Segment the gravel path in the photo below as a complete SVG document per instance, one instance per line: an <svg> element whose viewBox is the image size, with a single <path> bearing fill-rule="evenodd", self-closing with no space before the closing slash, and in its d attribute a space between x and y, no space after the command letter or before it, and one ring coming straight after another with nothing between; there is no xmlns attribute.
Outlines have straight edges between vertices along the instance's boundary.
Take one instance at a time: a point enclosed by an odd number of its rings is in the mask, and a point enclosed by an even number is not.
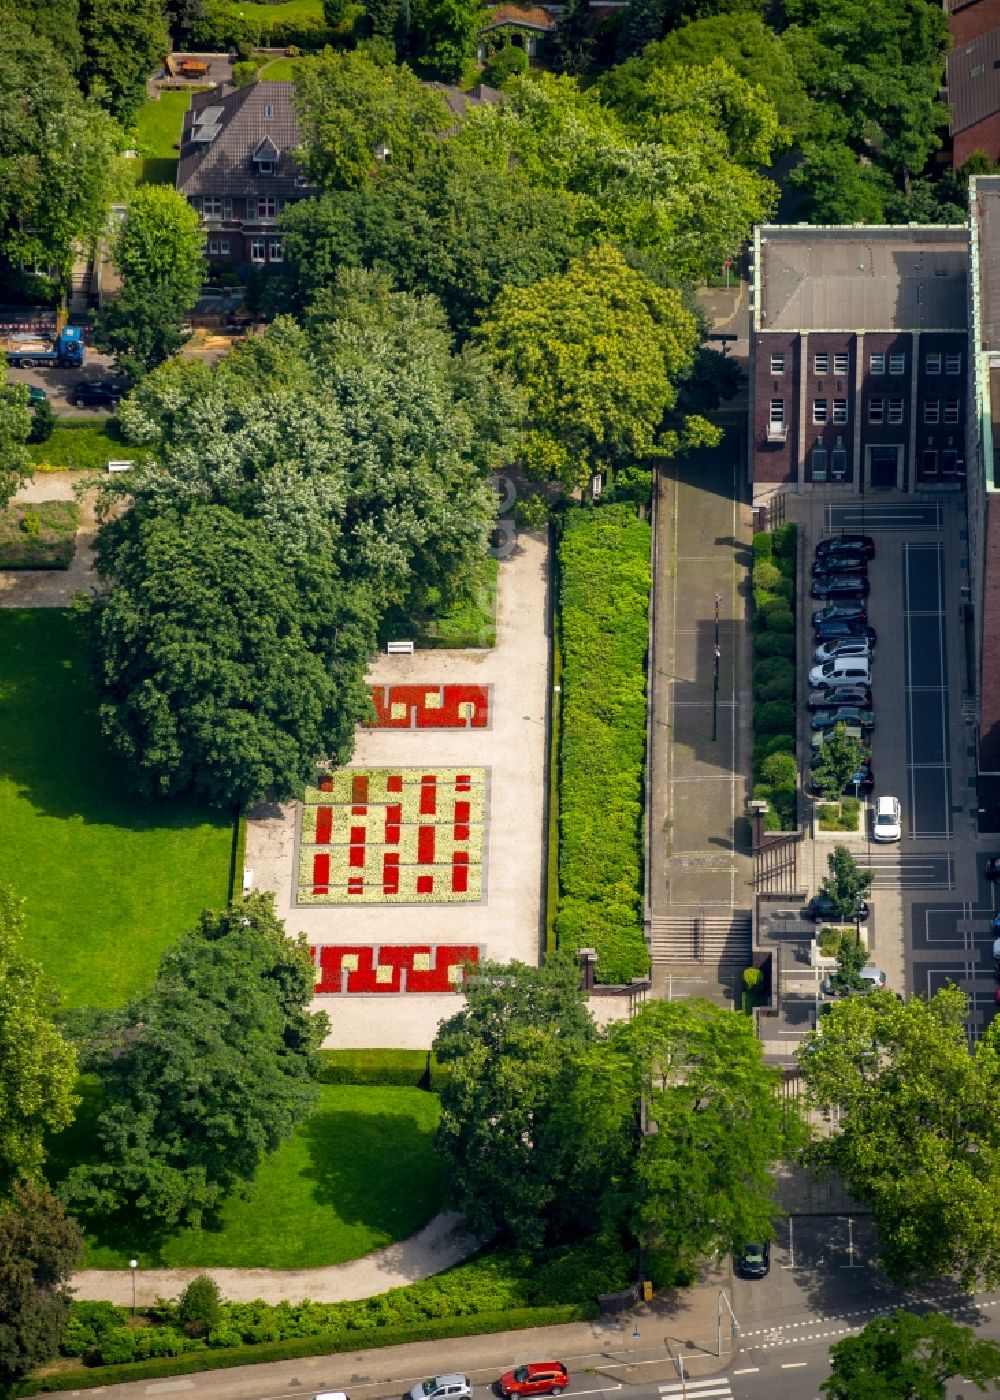
<svg viewBox="0 0 1000 1400"><path fill-rule="evenodd" d="M232 1268L136 1270L136 1302L141 1305L152 1304L158 1296L177 1297L189 1281L200 1273L208 1273L216 1280L226 1301L245 1302L261 1299L270 1302L310 1300L320 1302L351 1301L377 1295L437 1274L471 1256L482 1245L465 1227L463 1218L457 1211L438 1214L417 1234L359 1259L331 1267L286 1271ZM78 1299L105 1300L128 1307L132 1302L131 1270L81 1270L70 1281Z"/></svg>

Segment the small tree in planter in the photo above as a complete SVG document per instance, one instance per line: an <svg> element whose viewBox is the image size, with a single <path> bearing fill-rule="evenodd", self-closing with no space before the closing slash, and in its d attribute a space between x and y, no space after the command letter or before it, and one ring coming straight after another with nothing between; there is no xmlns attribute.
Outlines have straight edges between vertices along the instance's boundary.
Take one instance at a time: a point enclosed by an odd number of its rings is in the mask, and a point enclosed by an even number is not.
<svg viewBox="0 0 1000 1400"><path fill-rule="evenodd" d="M839 799L845 788L867 756L867 749L861 740L848 735L845 724L836 724L832 733L821 748L812 770L814 787L822 797L832 800Z"/></svg>
<svg viewBox="0 0 1000 1400"><path fill-rule="evenodd" d="M870 889L873 878L873 871L860 869L846 846L838 843L828 857L829 874L822 882L820 891L832 900L839 917L845 921L853 921L856 917L858 902Z"/></svg>

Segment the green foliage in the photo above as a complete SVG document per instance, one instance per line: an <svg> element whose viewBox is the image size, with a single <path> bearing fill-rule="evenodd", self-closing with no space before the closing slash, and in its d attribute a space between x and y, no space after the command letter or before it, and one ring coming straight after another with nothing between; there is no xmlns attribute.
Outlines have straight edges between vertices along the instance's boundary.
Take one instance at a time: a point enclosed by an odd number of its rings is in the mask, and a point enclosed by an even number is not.
<svg viewBox="0 0 1000 1400"><path fill-rule="evenodd" d="M70 1317L60 1348L61 1353L66 1356L88 1357L99 1350L100 1344L109 1333L125 1326L130 1318L126 1309L104 1301L73 1301Z"/></svg>
<svg viewBox="0 0 1000 1400"><path fill-rule="evenodd" d="M819 1388L831 1400L946 1400L948 1381L960 1375L983 1391L1000 1377L1000 1347L996 1342L978 1339L973 1329L935 1311L918 1314L899 1309L892 1317L875 1317L856 1336L843 1339L830 1348L831 1373Z"/></svg>
<svg viewBox="0 0 1000 1400"><path fill-rule="evenodd" d="M0 517L0 569L67 569L75 553L79 508L75 501L40 501L30 508L19 503L12 504Z"/></svg>
<svg viewBox="0 0 1000 1400"><path fill-rule="evenodd" d="M491 55L482 71L482 82L499 89L512 77L525 73L528 69L528 58L524 49L508 43Z"/></svg>
<svg viewBox="0 0 1000 1400"><path fill-rule="evenodd" d="M79 1257L82 1239L78 1225L66 1215L48 1189L30 1182L15 1182L11 1195L0 1207L0 1386L6 1391L11 1383L56 1355L70 1314L71 1294L67 1284Z"/></svg>
<svg viewBox="0 0 1000 1400"><path fill-rule="evenodd" d="M841 918L848 921L854 918L858 899L870 890L873 878L873 871L859 868L848 847L838 843L827 857L829 873L821 883L821 892L829 896L834 902L835 907Z"/></svg>
<svg viewBox="0 0 1000 1400"><path fill-rule="evenodd" d="M428 1088L430 1052L392 1049L338 1050L323 1049L319 1052L316 1076L319 1082L329 1084L392 1085Z"/></svg>
<svg viewBox="0 0 1000 1400"><path fill-rule="evenodd" d="M308 1012L315 977L304 939L293 943L274 914L273 896L254 895L218 915L206 910L197 929L190 931L163 960L152 990L131 1005L87 1047L89 1062L100 1074L105 1101L97 1125L96 1157L71 1168L60 1193L83 1214L108 1217L127 1207L166 1229L184 1221L197 1224L237 1182L251 1180L262 1156L288 1137L313 1104L317 1093L310 1081L313 1056L329 1026L325 1014Z"/></svg>
<svg viewBox="0 0 1000 1400"><path fill-rule="evenodd" d="M21 485L31 479L32 473L30 455L25 446L31 432L32 420L25 386L6 382L6 357L0 358L0 512L6 507Z"/></svg>
<svg viewBox="0 0 1000 1400"><path fill-rule="evenodd" d="M162 0L80 0L80 25L85 51L81 76L89 94L111 110L116 117L127 124L145 100L147 79L171 47Z"/></svg>
<svg viewBox="0 0 1000 1400"><path fill-rule="evenodd" d="M817 806L817 814L821 831L857 833L860 804L855 798L844 798L839 802Z"/></svg>
<svg viewBox="0 0 1000 1400"><path fill-rule="evenodd" d="M560 481L571 487L587 484L592 473L605 467L718 440L718 431L700 417L686 418L674 428L662 433L662 421L677 405L677 382L691 366L700 336L697 320L677 292L656 286L647 276L632 269L615 249L605 245L585 257L571 261L565 273L540 280L529 288L503 290L476 334L492 356L525 389L529 427L522 440L521 456L530 475Z"/></svg>
<svg viewBox="0 0 1000 1400"><path fill-rule="evenodd" d="M752 581L755 590L759 589L765 592L773 594L777 592L782 582L782 575L779 567L768 559L755 560L752 572Z"/></svg>
<svg viewBox="0 0 1000 1400"><path fill-rule="evenodd" d="M755 698L761 701L770 700L792 700L794 694L795 674L793 663L785 658L774 657L758 661L754 666L753 681Z"/></svg>
<svg viewBox="0 0 1000 1400"><path fill-rule="evenodd" d="M36 471L65 470L105 471L107 460L125 458L138 462L145 461L149 455L148 451L128 443L121 432L115 419L79 420L60 418L54 432L45 444L28 447L29 455Z"/></svg>
<svg viewBox="0 0 1000 1400"><path fill-rule="evenodd" d="M794 614L790 608L779 605L784 601L776 599L762 609L765 616L768 630L773 633L792 633L794 629Z"/></svg>
<svg viewBox="0 0 1000 1400"><path fill-rule="evenodd" d="M771 532L764 531L755 533L752 537L752 555L755 567L758 562L771 562L773 558L773 544Z"/></svg>
<svg viewBox="0 0 1000 1400"><path fill-rule="evenodd" d="M71 1121L76 1100L73 1093L76 1076L76 1055L54 1024L53 1013L57 998L38 963L25 956L23 903L8 886L0 886L0 1065L4 1066L0 1081L0 1199L7 1194L12 1182L38 1174L44 1158L43 1141L46 1134L59 1131Z"/></svg>
<svg viewBox="0 0 1000 1400"><path fill-rule="evenodd" d="M485 19L480 0L412 0L410 6L411 26L410 41L418 62L446 81L459 78L468 60L475 55L477 35Z"/></svg>
<svg viewBox="0 0 1000 1400"><path fill-rule="evenodd" d="M764 759L761 764L761 770L764 781L776 788L785 788L794 789L797 781L797 767L794 756L786 752L774 752Z"/></svg>
<svg viewBox="0 0 1000 1400"><path fill-rule="evenodd" d="M56 425L56 418L48 399L43 399L34 406L32 413L32 419L28 442L33 445L43 444L49 440Z"/></svg>
<svg viewBox="0 0 1000 1400"><path fill-rule="evenodd" d="M759 735L772 734L780 734L794 728L795 717L794 706L786 701L766 701L756 706L754 716L755 730Z"/></svg>
<svg viewBox="0 0 1000 1400"><path fill-rule="evenodd" d="M829 1113L837 1108L837 1130L814 1144L809 1158L817 1168L838 1171L851 1194L870 1208L879 1235L881 1260L892 1280L910 1282L957 1277L964 1288L993 1287L1000 1276L1000 1206L997 1189L1000 1138L994 1106L1000 1028L992 1022L970 1053L967 1031L968 999L951 984L926 1000L914 997L903 1003L886 990L840 1000L824 1015L822 1035L810 1037L799 1058L810 1107Z"/></svg>
<svg viewBox="0 0 1000 1400"><path fill-rule="evenodd" d="M559 547L561 636L564 659L560 777L560 899L557 928L560 947L571 950L590 945L598 950L597 972L601 982L626 982L647 972L648 962L640 915L646 709L645 696L648 603L651 577L649 522L638 520L628 506L616 505L568 514Z"/></svg>
<svg viewBox="0 0 1000 1400"><path fill-rule="evenodd" d="M823 745L812 769L813 785L822 796L833 799L839 797L868 754L868 747L860 740L847 734L846 725L837 724Z"/></svg>
<svg viewBox="0 0 1000 1400"><path fill-rule="evenodd" d="M795 826L797 771L794 734L795 652L793 599L798 527L790 523L770 532L755 533L752 543L754 595L753 623L754 648L753 695L754 710L753 795L770 803L765 822L767 830L789 830Z"/></svg>
<svg viewBox="0 0 1000 1400"><path fill-rule="evenodd" d="M774 657L794 658L795 652L795 640L793 635L789 632L782 634L769 631L755 636L754 641L754 653L757 658Z"/></svg>
<svg viewBox="0 0 1000 1400"><path fill-rule="evenodd" d="M234 86L238 88L247 87L255 81L260 67L259 61L251 59L239 61L233 64L232 77Z"/></svg>
<svg viewBox="0 0 1000 1400"><path fill-rule="evenodd" d="M178 1315L188 1336L203 1336L220 1323L222 1298L219 1286L211 1276L201 1273L188 1283L179 1300Z"/></svg>
<svg viewBox="0 0 1000 1400"><path fill-rule="evenodd" d="M794 569L797 551L798 527L794 522L786 522L776 527L771 535L773 556L786 576L794 576Z"/></svg>
<svg viewBox="0 0 1000 1400"><path fill-rule="evenodd" d="M760 968L754 967L746 967L743 973L743 985L748 991L752 991L762 985L763 981L763 974Z"/></svg>

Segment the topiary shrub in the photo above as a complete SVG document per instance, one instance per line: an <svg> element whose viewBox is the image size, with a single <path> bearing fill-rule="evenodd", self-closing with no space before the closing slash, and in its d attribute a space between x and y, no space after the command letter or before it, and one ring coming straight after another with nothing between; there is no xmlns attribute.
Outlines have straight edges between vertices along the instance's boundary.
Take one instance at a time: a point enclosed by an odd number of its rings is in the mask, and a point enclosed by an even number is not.
<svg viewBox="0 0 1000 1400"><path fill-rule="evenodd" d="M775 564L769 560L761 560L754 563L752 574L752 580L755 591L759 589L772 593L776 593L782 581L782 573Z"/></svg>
<svg viewBox="0 0 1000 1400"><path fill-rule="evenodd" d="M201 1274L192 1279L185 1289L179 1301L178 1316L188 1336L203 1337L219 1324L222 1299L218 1284L208 1274Z"/></svg>
<svg viewBox="0 0 1000 1400"><path fill-rule="evenodd" d="M798 772L796 760L793 754L785 752L776 752L766 756L761 765L761 774L765 782L777 789L794 789L797 782Z"/></svg>
<svg viewBox="0 0 1000 1400"><path fill-rule="evenodd" d="M794 616L784 600L775 600L778 606L768 608L766 619L767 631L792 634L794 630Z"/></svg>
<svg viewBox="0 0 1000 1400"><path fill-rule="evenodd" d="M783 657L772 657L758 660L754 666L753 675L754 696L759 699L776 698L793 698L796 672L791 661ZM783 691L787 691L787 695L765 693L777 686Z"/></svg>
<svg viewBox="0 0 1000 1400"><path fill-rule="evenodd" d="M777 527L771 534L772 546L772 554L776 560L789 560L794 563L796 557L798 528L794 522L788 522Z"/></svg>
<svg viewBox="0 0 1000 1400"><path fill-rule="evenodd" d="M760 968L750 966L746 968L743 973L743 985L749 992L761 986L763 982L763 974Z"/></svg>
<svg viewBox="0 0 1000 1400"><path fill-rule="evenodd" d="M509 78L525 73L528 68L528 58L524 49L513 45L506 45L490 57L482 72L482 79L489 86L501 88Z"/></svg>
<svg viewBox="0 0 1000 1400"><path fill-rule="evenodd" d="M794 658L795 650L795 641L794 636L782 633L775 633L766 631L756 636L754 640L754 653L757 658L773 657L778 656L788 658Z"/></svg>
<svg viewBox="0 0 1000 1400"><path fill-rule="evenodd" d="M775 735L788 732L795 724L794 706L788 702L770 701L756 706L754 719L756 732L760 735Z"/></svg>
<svg viewBox="0 0 1000 1400"><path fill-rule="evenodd" d="M753 535L752 544L753 559L755 564L760 560L770 561L773 557L772 538L770 532L760 532Z"/></svg>

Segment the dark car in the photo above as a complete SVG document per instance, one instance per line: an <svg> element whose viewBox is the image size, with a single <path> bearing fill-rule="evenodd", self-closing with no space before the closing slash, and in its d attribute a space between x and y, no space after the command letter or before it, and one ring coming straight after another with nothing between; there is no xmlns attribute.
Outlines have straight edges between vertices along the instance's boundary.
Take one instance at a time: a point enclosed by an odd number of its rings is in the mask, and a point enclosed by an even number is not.
<svg viewBox="0 0 1000 1400"><path fill-rule="evenodd" d="M130 391L130 387L122 381L108 380L104 381L81 381L74 385L69 400L75 407L115 407Z"/></svg>
<svg viewBox="0 0 1000 1400"><path fill-rule="evenodd" d="M870 687L862 685L846 685L814 690L809 693L807 705L809 710L814 711L845 705L870 708L872 704L872 693Z"/></svg>
<svg viewBox="0 0 1000 1400"><path fill-rule="evenodd" d="M752 1279L763 1278L769 1273L770 1263L770 1250L768 1241L758 1244L750 1244L746 1245L734 1255L734 1265L737 1275L743 1278Z"/></svg>
<svg viewBox="0 0 1000 1400"><path fill-rule="evenodd" d="M841 920L842 916L838 913L833 901L829 896L819 893L810 900L806 911L808 916L816 922L828 922L832 920ZM870 913L870 907L866 900L859 898L856 907L856 915L862 923L866 922Z"/></svg>
<svg viewBox="0 0 1000 1400"><path fill-rule="evenodd" d="M44 388L38 386L28 385L28 398L30 407L34 407L39 403L47 400L47 394Z"/></svg>
<svg viewBox="0 0 1000 1400"><path fill-rule="evenodd" d="M819 575L852 572L867 572L867 560L864 555L856 553L826 556L815 561L812 566L812 574Z"/></svg>
<svg viewBox="0 0 1000 1400"><path fill-rule="evenodd" d="M833 729L838 724L857 725L864 729L873 729L875 725L875 713L873 709L854 706L840 706L816 711L811 715L811 729L815 731Z"/></svg>
<svg viewBox="0 0 1000 1400"><path fill-rule="evenodd" d="M984 872L986 879L991 881L1000 880L1000 856L992 856L987 859Z"/></svg>
<svg viewBox="0 0 1000 1400"><path fill-rule="evenodd" d="M499 1389L502 1396L529 1396L541 1394L559 1396L569 1383L569 1374L565 1365L556 1361L539 1363L531 1363L520 1366L505 1373L499 1378Z"/></svg>
<svg viewBox="0 0 1000 1400"><path fill-rule="evenodd" d="M867 609L863 602L830 603L824 608L814 611L812 615L812 626L818 626L824 622L839 619L850 620L867 621Z"/></svg>
<svg viewBox="0 0 1000 1400"><path fill-rule="evenodd" d="M831 619L816 625L815 630L815 639L817 643L840 638L867 638L873 646L877 640L877 635L874 629L861 620L851 619Z"/></svg>
<svg viewBox="0 0 1000 1400"><path fill-rule="evenodd" d="M816 545L815 554L817 558L842 553L859 553L870 559L875 555L875 549L874 540L869 536L864 534L845 532L838 536L823 539Z"/></svg>
<svg viewBox="0 0 1000 1400"><path fill-rule="evenodd" d="M822 598L831 601L859 601L866 597L870 591L870 585L866 574L854 574L817 576L812 579L811 594L812 598Z"/></svg>

